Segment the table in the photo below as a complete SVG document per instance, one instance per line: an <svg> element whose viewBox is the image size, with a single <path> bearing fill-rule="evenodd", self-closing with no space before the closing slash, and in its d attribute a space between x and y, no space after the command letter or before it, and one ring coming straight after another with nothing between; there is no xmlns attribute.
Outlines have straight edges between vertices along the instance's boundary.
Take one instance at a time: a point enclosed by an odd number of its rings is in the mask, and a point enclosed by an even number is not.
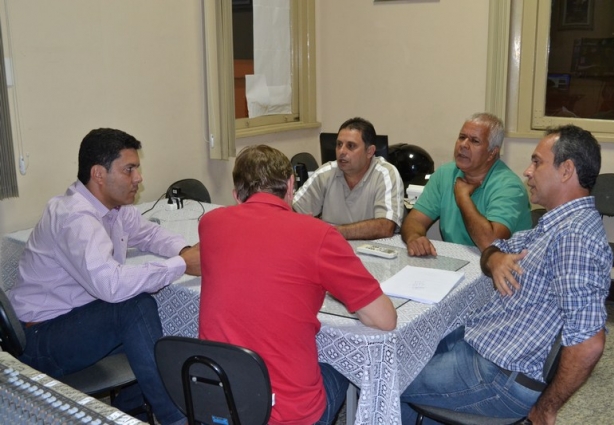
<svg viewBox="0 0 614 425"><path fill-rule="evenodd" d="M437 241L433 241L439 255L466 260L471 262L461 269L465 274L464 279L437 305L427 305L410 301L398 308L398 325L394 331L386 332L369 328L354 319L321 313L317 316L322 324L317 340L320 361L330 363L361 389L356 412L355 424L401 425L399 396L421 370L431 357L440 339L452 330L463 324L469 315L488 301L493 291L491 281L482 275L479 268L479 251L475 248ZM165 334L180 335L194 337L198 336L198 321L200 278L185 275L173 284L155 294ZM145 213L145 217L159 221L162 226L184 235L189 244L198 242L197 223L201 214L219 206L186 201L182 210L168 211L162 201L152 211ZM26 230L7 235L1 239L0 260L5 287L11 287L16 273L16 265L30 230ZM372 257L360 257L378 280L397 271L391 269L389 260ZM400 255L406 255L405 246L397 234L391 238L375 241L396 248ZM156 257L150 254L142 254L134 250L129 252L128 262L145 262ZM154 203L139 205L143 212Z"/></svg>
<svg viewBox="0 0 614 425"><path fill-rule="evenodd" d="M401 424L399 398L401 393L415 377L429 360L441 338L454 329L464 323L469 314L486 303L493 291L491 282L481 274L479 267L479 251L475 248L437 241L433 241L440 255L466 260L471 262L460 270L465 273L465 277L449 295L436 305L427 305L409 301L398 309L398 328L391 332L384 332L363 326L356 320L322 313L317 316L322 324L317 340L320 361L330 363L361 389L354 424ZM199 283L185 281L167 288L156 295L165 332L192 337L197 336L198 299ZM376 278L381 279L398 271L389 269L389 260L360 256ZM391 238L378 240L378 243L396 247L401 255L405 255L405 245L398 235Z"/></svg>

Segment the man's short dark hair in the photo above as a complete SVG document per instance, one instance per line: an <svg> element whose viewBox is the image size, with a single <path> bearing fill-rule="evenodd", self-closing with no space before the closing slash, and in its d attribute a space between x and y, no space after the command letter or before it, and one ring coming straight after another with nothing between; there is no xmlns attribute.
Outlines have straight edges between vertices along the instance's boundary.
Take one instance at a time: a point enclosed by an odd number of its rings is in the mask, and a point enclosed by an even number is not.
<svg viewBox="0 0 614 425"><path fill-rule="evenodd" d="M244 148L239 154L236 159L232 175L235 190L238 198L241 202L245 202L253 193L264 192L270 193L284 199L287 192L287 183L293 172L292 166L289 160L283 153L278 150L266 145L255 145Z"/></svg>
<svg viewBox="0 0 614 425"><path fill-rule="evenodd" d="M545 135L558 135L558 138L553 145L552 150L554 157L554 166L558 167L565 161L569 159L574 163L580 184L585 189L591 190L595 184L596 179L600 172L601 160L600 146L598 142L590 132L574 125L565 125L559 127L548 129Z"/></svg>
<svg viewBox="0 0 614 425"><path fill-rule="evenodd" d="M95 165L102 165L108 172L113 161L119 157L122 149L133 149L137 150L141 148L141 142L132 136L120 130L105 128L101 128L90 131L84 138L81 143L78 156L78 178L84 185L88 183L90 179L91 168Z"/></svg>
<svg viewBox="0 0 614 425"><path fill-rule="evenodd" d="M365 119L359 117L355 117L347 120L339 127L338 134L342 129L357 130L361 132L361 136L366 148L372 145L376 145L376 133L374 127L370 122Z"/></svg>

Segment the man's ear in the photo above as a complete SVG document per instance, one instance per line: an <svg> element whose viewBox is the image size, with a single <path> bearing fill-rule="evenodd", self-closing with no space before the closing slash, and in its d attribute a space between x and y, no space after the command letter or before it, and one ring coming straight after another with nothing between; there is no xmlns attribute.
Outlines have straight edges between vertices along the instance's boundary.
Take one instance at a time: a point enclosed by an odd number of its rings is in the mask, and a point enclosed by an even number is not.
<svg viewBox="0 0 614 425"><path fill-rule="evenodd" d="M90 180L94 181L95 183L100 184L103 180L107 173L107 171L104 167L103 165L98 164L93 166L92 165L90 172Z"/></svg>
<svg viewBox="0 0 614 425"><path fill-rule="evenodd" d="M376 148L375 144L371 145L367 148L367 155L368 157L372 157L375 156Z"/></svg>
<svg viewBox="0 0 614 425"><path fill-rule="evenodd" d="M242 204L242 201L239 199L236 189L233 189L232 194L233 194L233 198L234 198L237 204Z"/></svg>
<svg viewBox="0 0 614 425"><path fill-rule="evenodd" d="M562 163L560 164L559 168L561 175L561 179L563 182L567 181L575 175L576 175L575 165L571 159L567 159Z"/></svg>
<svg viewBox="0 0 614 425"><path fill-rule="evenodd" d="M295 178L294 174L291 174L291 175L287 182L287 188L286 193L284 199L291 207L294 195L294 190Z"/></svg>
<svg viewBox="0 0 614 425"><path fill-rule="evenodd" d="M500 151L500 147L496 147L492 149L489 154L489 159L497 158Z"/></svg>

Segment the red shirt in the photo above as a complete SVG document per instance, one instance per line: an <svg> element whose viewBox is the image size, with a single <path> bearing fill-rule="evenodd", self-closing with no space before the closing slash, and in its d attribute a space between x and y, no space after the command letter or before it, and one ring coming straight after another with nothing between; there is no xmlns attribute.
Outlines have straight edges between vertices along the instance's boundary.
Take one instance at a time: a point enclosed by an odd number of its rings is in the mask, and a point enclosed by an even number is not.
<svg viewBox="0 0 614 425"><path fill-rule="evenodd" d="M240 205L216 209L204 215L199 224L202 277L199 324L199 338L232 343L254 350L263 358L268 368L275 397L270 424L312 424L320 419L326 405L326 396L322 382L315 337L320 328L317 315L327 291L345 304L350 311L355 311L369 304L382 294L379 284L365 268L350 246L334 227L310 216L295 213L283 200L271 194L257 193Z"/></svg>

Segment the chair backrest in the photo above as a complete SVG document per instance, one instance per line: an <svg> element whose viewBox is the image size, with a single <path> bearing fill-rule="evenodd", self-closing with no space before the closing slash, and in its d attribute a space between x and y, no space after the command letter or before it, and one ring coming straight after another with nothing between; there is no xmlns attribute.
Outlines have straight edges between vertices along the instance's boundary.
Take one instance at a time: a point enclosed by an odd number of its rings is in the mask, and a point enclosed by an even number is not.
<svg viewBox="0 0 614 425"><path fill-rule="evenodd" d="M320 133L320 148L322 165L327 162L336 160L336 153L337 133ZM380 156L387 160L388 158L388 135L376 135L376 149L375 156Z"/></svg>
<svg viewBox="0 0 614 425"><path fill-rule="evenodd" d="M209 193L207 189L203 183L196 179L192 179L191 178L177 181L169 186L166 193L166 197L169 198L173 197L172 192L173 188L177 188L181 190L181 195L186 199L190 199L195 200L201 202L211 203L211 198Z"/></svg>
<svg viewBox="0 0 614 425"><path fill-rule="evenodd" d="M25 348L26 340L24 331L10 302L4 291L0 287L0 345L2 349L15 357L19 357Z"/></svg>
<svg viewBox="0 0 614 425"><path fill-rule="evenodd" d="M434 170L434 161L428 152L421 147L413 144L404 143L400 143L389 146L387 161L396 167L403 181L405 190L409 184L416 185L425 186Z"/></svg>
<svg viewBox="0 0 614 425"><path fill-rule="evenodd" d="M267 423L271 413L272 397L270 379L265 363L258 354L248 349L229 344L176 336L168 336L160 339L155 345L155 354L157 366L167 391L176 405L187 417L190 424L196 421L208 424L221 423L232 425L262 425Z"/></svg>
<svg viewBox="0 0 614 425"><path fill-rule="evenodd" d="M602 216L614 216L614 173L606 173L598 175L595 186L593 188L591 193L595 198L596 208Z"/></svg>
<svg viewBox="0 0 614 425"><path fill-rule="evenodd" d="M544 381L548 384L550 383L556 374L558 367L562 350L562 331L560 331L557 336L550 351L548 356L545 361L543 371L543 375Z"/></svg>
<svg viewBox="0 0 614 425"><path fill-rule="evenodd" d="M545 208L539 208L535 209L531 209L532 228L536 226L539 220L547 211Z"/></svg>
<svg viewBox="0 0 614 425"><path fill-rule="evenodd" d="M301 163L305 165L307 171L315 171L319 167L317 162L315 158L309 153L305 152L301 152L293 156L291 160L291 164L294 168L297 164Z"/></svg>

